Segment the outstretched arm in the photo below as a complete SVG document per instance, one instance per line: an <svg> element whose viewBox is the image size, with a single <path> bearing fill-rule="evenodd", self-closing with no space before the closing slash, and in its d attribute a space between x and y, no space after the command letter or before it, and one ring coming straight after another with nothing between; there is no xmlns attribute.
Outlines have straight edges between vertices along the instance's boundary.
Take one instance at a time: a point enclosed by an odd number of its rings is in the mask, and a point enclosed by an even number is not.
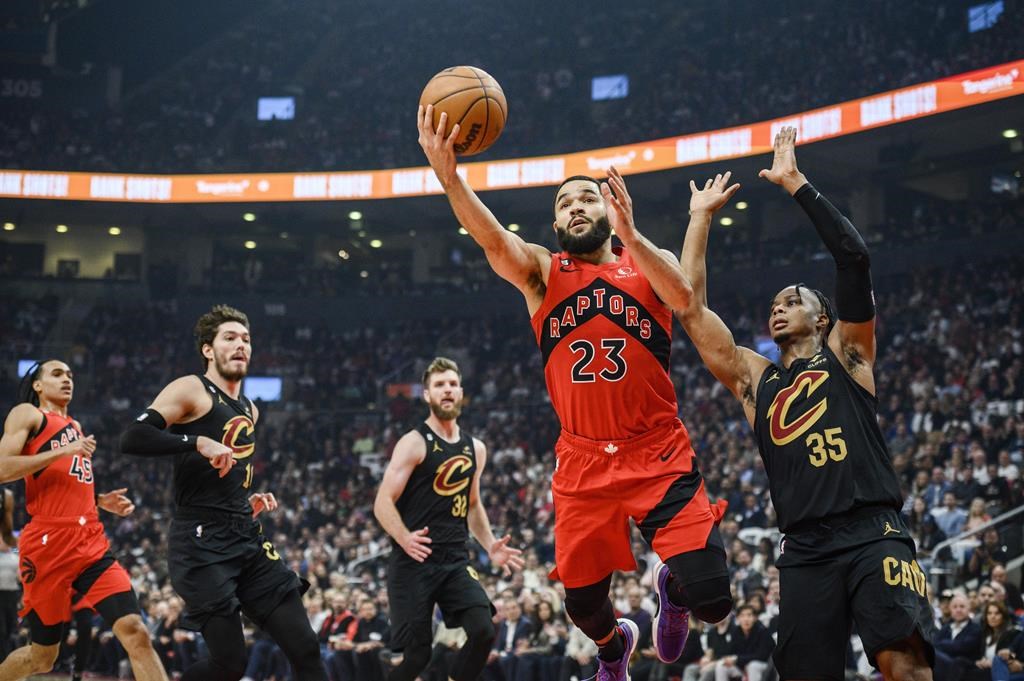
<svg viewBox="0 0 1024 681"><path fill-rule="evenodd" d="M827 199L811 185L797 167L795 155L796 129L791 127L783 127L775 137L772 169L761 170L759 176L781 186L792 195L810 218L821 239L836 262L836 310L839 320L829 336L829 346L842 360L853 378L870 391L874 393L874 382L871 370L876 355L875 336L875 310L870 271L870 256L865 242L853 224Z"/></svg>
<svg viewBox="0 0 1024 681"><path fill-rule="evenodd" d="M456 170L454 143L459 131L459 124L455 125L446 139L444 135L448 114L442 113L436 130L433 126L433 105L418 108L419 142L444 191L458 220L470 235L484 250L489 263L496 273L520 289L529 303L535 302L538 307L543 298L551 255L548 250L538 245L528 243L503 227Z"/></svg>
<svg viewBox="0 0 1024 681"><path fill-rule="evenodd" d="M622 177L618 170L612 165L607 181L601 183L600 187L607 209L609 220L616 234L628 250L661 301L674 310L684 309L689 303L692 292L691 285L673 254L656 246L636 229L633 214L632 201Z"/></svg>
<svg viewBox="0 0 1024 681"><path fill-rule="evenodd" d="M471 487L467 520L469 530L487 552L493 564L504 569L506 575L510 574L512 569L522 569L523 563L520 550L508 546L511 539L511 535L506 535L499 539L495 538L485 509L481 501L479 488L481 476L486 465L487 454L485 445L478 440L474 439L474 445L477 467L471 483Z"/></svg>
<svg viewBox="0 0 1024 681"><path fill-rule="evenodd" d="M684 271L693 283L694 294L686 308L676 313L678 318L711 373L739 399L749 422L753 424L756 404L755 397L757 380L770 363L767 359L748 349L736 345L733 335L718 315L708 308L706 296L706 254L708 234L713 214L736 192L738 184L726 189L729 177L727 173L707 182L704 190L699 190L691 181L691 219L688 227L680 260Z"/></svg>

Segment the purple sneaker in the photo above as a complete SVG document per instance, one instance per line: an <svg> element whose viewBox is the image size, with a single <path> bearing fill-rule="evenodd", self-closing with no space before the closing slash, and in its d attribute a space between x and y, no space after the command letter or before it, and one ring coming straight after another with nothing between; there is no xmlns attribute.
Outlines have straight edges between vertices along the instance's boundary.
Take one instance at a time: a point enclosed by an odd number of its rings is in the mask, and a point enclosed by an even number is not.
<svg viewBox="0 0 1024 681"><path fill-rule="evenodd" d="M624 638L624 645L625 651L622 658L618 661L609 663L598 659L598 670L595 676L584 681L630 681L631 677L628 672L629 661L636 648L639 637L639 631L637 626L633 621L620 617L617 621Z"/></svg>
<svg viewBox="0 0 1024 681"><path fill-rule="evenodd" d="M658 594L658 610L652 622L652 637L654 646L658 659L664 663L669 664L674 663L682 654L688 635L689 609L673 605L668 596L667 585L670 575L670 569L660 561L655 566L655 577Z"/></svg>

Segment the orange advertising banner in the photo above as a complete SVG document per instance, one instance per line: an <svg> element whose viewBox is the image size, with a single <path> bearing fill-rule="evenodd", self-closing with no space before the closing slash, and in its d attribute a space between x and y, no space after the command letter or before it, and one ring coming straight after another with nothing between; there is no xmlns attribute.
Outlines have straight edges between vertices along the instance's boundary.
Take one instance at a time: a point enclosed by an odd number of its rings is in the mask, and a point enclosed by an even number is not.
<svg viewBox="0 0 1024 681"><path fill-rule="evenodd" d="M785 125L797 126L799 143L809 143L1024 94L1024 59L776 119L731 128L563 155L465 163L458 170L475 190L482 191L558 184L565 177L577 174L604 176L611 164L625 174L644 173L767 153L777 129ZM148 175L46 171L0 170L0 197L154 203L196 203L334 201L393 198L441 193L441 188L429 167L341 172L177 175Z"/></svg>

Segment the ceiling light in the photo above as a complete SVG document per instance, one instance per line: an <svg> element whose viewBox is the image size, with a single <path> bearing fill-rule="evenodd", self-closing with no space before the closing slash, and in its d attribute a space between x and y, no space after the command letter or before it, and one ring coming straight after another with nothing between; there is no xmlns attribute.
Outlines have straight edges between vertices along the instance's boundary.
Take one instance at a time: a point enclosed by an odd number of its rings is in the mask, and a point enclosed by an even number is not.
<svg viewBox="0 0 1024 681"><path fill-rule="evenodd" d="M342 260L347 260L350 258L350 254L344 249L339 249L338 254L339 258L344 259Z"/></svg>
<svg viewBox="0 0 1024 681"><path fill-rule="evenodd" d="M242 215L244 221L249 222L254 222L256 219L256 215L251 212L247 212Z"/></svg>
<svg viewBox="0 0 1024 681"><path fill-rule="evenodd" d="M121 233L121 229L116 226L112 226L108 228L108 234L112 236L119 236Z"/></svg>
<svg viewBox="0 0 1024 681"><path fill-rule="evenodd" d="M382 241L378 239L374 239L369 242L369 245L373 248L381 248L382 246Z"/></svg>
<svg viewBox="0 0 1024 681"><path fill-rule="evenodd" d="M16 227L14 223L10 222L5 222L3 227L4 231L14 231Z"/></svg>
<svg viewBox="0 0 1024 681"><path fill-rule="evenodd" d="M459 234L462 235L468 235L468 231L465 228L461 227L460 227L458 231Z"/></svg>
<svg viewBox="0 0 1024 681"><path fill-rule="evenodd" d="M367 278L368 278L369 274L368 271L364 270L363 269L360 273L360 277L364 279Z"/></svg>
<svg viewBox="0 0 1024 681"><path fill-rule="evenodd" d="M251 240L248 240L244 242L244 246L245 248L250 250L255 249L257 245L255 241Z"/></svg>
<svg viewBox="0 0 1024 681"><path fill-rule="evenodd" d="M68 228L65 224L60 224L56 226L56 232L61 234L66 233L68 232Z"/></svg>
<svg viewBox="0 0 1024 681"><path fill-rule="evenodd" d="M1007 139L1013 139L1019 137L1019 132L1015 129L1007 129L1002 131L1002 136Z"/></svg>
<svg viewBox="0 0 1024 681"><path fill-rule="evenodd" d="M736 208L739 210L744 210L748 208L748 203L745 201L740 201L736 204Z"/></svg>
<svg viewBox="0 0 1024 681"><path fill-rule="evenodd" d="M363 215L360 211L354 210L348 213L348 218L353 221L357 221L362 219Z"/></svg>
<svg viewBox="0 0 1024 681"><path fill-rule="evenodd" d="M732 225L734 220L730 217L725 216L727 217L722 217L719 222L722 226L726 226L727 227Z"/></svg>
<svg viewBox="0 0 1024 681"><path fill-rule="evenodd" d="M508 225L508 227L509 231L516 232L520 231L520 225L517 223L512 223Z"/></svg>

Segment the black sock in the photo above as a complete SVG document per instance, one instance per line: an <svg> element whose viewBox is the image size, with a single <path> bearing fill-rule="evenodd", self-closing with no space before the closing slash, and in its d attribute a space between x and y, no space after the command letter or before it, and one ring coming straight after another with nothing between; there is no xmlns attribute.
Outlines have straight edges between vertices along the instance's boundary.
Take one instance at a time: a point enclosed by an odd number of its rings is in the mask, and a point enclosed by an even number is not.
<svg viewBox="0 0 1024 681"><path fill-rule="evenodd" d="M599 646L599 650L598 655L599 659L605 662L615 662L620 660L625 653L624 638L619 627L616 625L611 639L603 645Z"/></svg>

